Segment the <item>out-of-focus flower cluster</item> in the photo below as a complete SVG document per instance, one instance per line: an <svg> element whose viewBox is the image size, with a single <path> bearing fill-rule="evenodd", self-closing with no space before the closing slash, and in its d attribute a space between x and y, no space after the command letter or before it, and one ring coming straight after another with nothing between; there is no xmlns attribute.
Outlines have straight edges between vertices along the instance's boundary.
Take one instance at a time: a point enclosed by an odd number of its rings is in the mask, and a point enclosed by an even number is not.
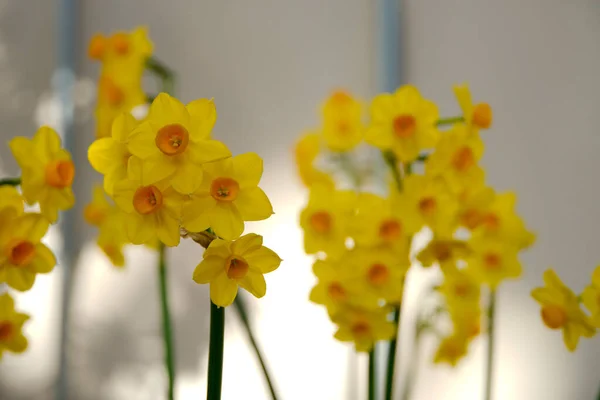
<svg viewBox="0 0 600 400"><path fill-rule="evenodd" d="M394 338L396 328L392 310L400 308L403 298L403 284L411 266L417 262L424 267L439 266L444 279L437 289L444 301L442 307L452 323L452 329L442 337L435 359L455 364L467 351L468 343L481 332L481 288L493 291L505 280L520 277L521 271L518 254L534 242L534 237L515 210L516 196L511 192L499 193L486 184L480 161L485 150L479 131L490 128L492 121L492 110L486 103L474 104L467 85L453 88L463 115L449 119L440 119L437 104L424 98L414 86L403 86L394 93L376 95L369 107L369 117L365 118L363 104L345 92L334 93L322 108L322 126L301 137L295 152L299 175L310 191L308 203L300 215L305 251L317 257L313 269L318 280L310 295L311 300L326 307L331 319L338 327L335 337L343 341L353 341L358 351L369 351L377 341ZM431 233L431 239L423 249L414 249L413 238L425 229ZM381 167L364 168L362 154L374 153L373 146L380 151L380 157L368 163ZM339 179L339 168L345 172L352 184ZM409 256L418 250L415 258Z"/></svg>

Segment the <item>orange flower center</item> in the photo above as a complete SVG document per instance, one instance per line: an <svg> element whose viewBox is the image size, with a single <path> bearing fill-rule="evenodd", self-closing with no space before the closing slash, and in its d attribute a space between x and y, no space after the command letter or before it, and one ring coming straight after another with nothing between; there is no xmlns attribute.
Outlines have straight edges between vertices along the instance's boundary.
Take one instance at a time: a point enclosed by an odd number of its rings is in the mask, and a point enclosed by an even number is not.
<svg viewBox="0 0 600 400"><path fill-rule="evenodd" d="M351 132L351 128L349 123L344 120L342 120L338 122L337 127L337 132L340 136L345 137L350 136Z"/></svg>
<svg viewBox="0 0 600 400"><path fill-rule="evenodd" d="M492 118L493 116L491 107L486 103L481 103L476 105L473 112L472 121L473 125L477 127L482 129L486 129L490 127L492 122Z"/></svg>
<svg viewBox="0 0 600 400"><path fill-rule="evenodd" d="M477 336L480 334L481 330L480 324L479 320L473 320L469 325L468 331L467 332L468 338L472 338Z"/></svg>
<svg viewBox="0 0 600 400"><path fill-rule="evenodd" d="M398 221L390 219L382 222L379 228L379 235L381 239L388 242L392 242L399 239L402 233L402 225Z"/></svg>
<svg viewBox="0 0 600 400"><path fill-rule="evenodd" d="M120 55L125 55L129 52L130 48L130 43L128 35L124 33L118 33L113 35L111 39L112 45L116 53Z"/></svg>
<svg viewBox="0 0 600 400"><path fill-rule="evenodd" d="M468 296L470 292L470 287L467 283L461 282L455 284L454 289L455 295L460 298L464 298Z"/></svg>
<svg viewBox="0 0 600 400"><path fill-rule="evenodd" d="M106 244L102 246L102 249L104 252L111 260L115 258L118 254L118 249L115 245L111 244Z"/></svg>
<svg viewBox="0 0 600 400"><path fill-rule="evenodd" d="M236 256L238 257L230 257L227 262L226 267L227 276L231 279L241 279L245 277L248 271L249 267L248 263L242 257Z"/></svg>
<svg viewBox="0 0 600 400"><path fill-rule="evenodd" d="M346 298L346 292L342 285L338 282L333 282L328 286L327 290L328 294L332 300L340 302L340 301L344 301Z"/></svg>
<svg viewBox="0 0 600 400"><path fill-rule="evenodd" d="M89 45L88 52L88 56L92 59L99 60L103 57L106 47L106 40L103 36L99 35L95 35L91 40Z"/></svg>
<svg viewBox="0 0 600 400"><path fill-rule="evenodd" d="M116 85L110 78L106 77L102 77L99 83L102 96L111 105L116 107L120 105L123 101L125 97L123 90Z"/></svg>
<svg viewBox="0 0 600 400"><path fill-rule="evenodd" d="M400 139L405 139L411 137L414 133L416 129L416 120L412 115L404 114L394 118L393 123L393 130L396 137Z"/></svg>
<svg viewBox="0 0 600 400"><path fill-rule="evenodd" d="M50 162L46 165L45 172L45 179L47 184L53 187L58 188L65 188L71 186L74 178L75 172L75 168L73 162L70 160L55 160Z"/></svg>
<svg viewBox="0 0 600 400"><path fill-rule="evenodd" d="M484 266L487 270L499 270L501 267L502 259L500 255L496 253L486 253L483 258Z"/></svg>
<svg viewBox="0 0 600 400"><path fill-rule="evenodd" d="M156 146L166 155L172 156L184 152L188 145L189 141L189 133L181 124L171 124L170 125L166 125L159 129L155 139Z"/></svg>
<svg viewBox="0 0 600 400"><path fill-rule="evenodd" d="M558 329L563 327L567 322L567 316L566 311L562 307L555 305L544 305L541 310L541 316L545 325L551 329Z"/></svg>
<svg viewBox="0 0 600 400"><path fill-rule="evenodd" d="M88 204L84 209L84 217L86 221L90 224L95 226L99 226L104 220L106 216L105 210L101 207L99 207L93 204Z"/></svg>
<svg viewBox="0 0 600 400"><path fill-rule="evenodd" d="M385 265L377 263L372 265L369 269L367 273L367 278L370 283L374 285L379 286L384 284L388 282L390 275L389 269Z"/></svg>
<svg viewBox="0 0 600 400"><path fill-rule="evenodd" d="M327 212L323 211L319 211L312 214L310 218L310 223L313 229L318 233L324 234L329 232L331 230L333 222L331 214Z"/></svg>
<svg viewBox="0 0 600 400"><path fill-rule="evenodd" d="M476 162L475 156L470 148L465 146L458 150L454 155L452 161L452 165L457 171L461 172L465 172L474 166L475 166Z"/></svg>
<svg viewBox="0 0 600 400"><path fill-rule="evenodd" d="M13 324L11 322L7 321L0 321L0 341L8 341L13 334L14 330Z"/></svg>
<svg viewBox="0 0 600 400"><path fill-rule="evenodd" d="M211 184L210 193L212 197L218 201L228 202L232 202L237 198L239 191L239 186L238 182L233 179L225 177L221 177L214 180Z"/></svg>
<svg viewBox="0 0 600 400"><path fill-rule="evenodd" d="M362 338L366 337L370 335L371 329L369 324L361 321L354 324L351 329L352 333L357 337Z"/></svg>
<svg viewBox="0 0 600 400"><path fill-rule="evenodd" d="M474 209L470 209L463 213L461 217L461 221L464 226L471 230L475 229L478 225L479 226L483 218L483 217L480 212Z"/></svg>
<svg viewBox="0 0 600 400"><path fill-rule="evenodd" d="M163 196L159 189L153 185L148 186L143 186L137 189L134 195L133 200L133 205L136 211L141 214L149 214L154 212L162 205L163 201Z"/></svg>
<svg viewBox="0 0 600 400"><path fill-rule="evenodd" d="M11 263L18 266L24 266L29 264L35 256L35 245L29 241L23 240L15 240L9 244L8 249L8 258Z"/></svg>
<svg viewBox="0 0 600 400"><path fill-rule="evenodd" d="M351 100L351 98L348 93L347 93L343 91L338 91L333 94L331 98L331 102L337 105L343 105L349 103Z"/></svg>
<svg viewBox="0 0 600 400"><path fill-rule="evenodd" d="M500 225L500 219L497 214L491 213L489 213L482 217L481 223L485 226L485 228L491 231L497 231Z"/></svg>
<svg viewBox="0 0 600 400"><path fill-rule="evenodd" d="M427 216L429 216L436 212L437 207L437 203L434 197L426 197L422 199L418 202L418 207L421 213Z"/></svg>

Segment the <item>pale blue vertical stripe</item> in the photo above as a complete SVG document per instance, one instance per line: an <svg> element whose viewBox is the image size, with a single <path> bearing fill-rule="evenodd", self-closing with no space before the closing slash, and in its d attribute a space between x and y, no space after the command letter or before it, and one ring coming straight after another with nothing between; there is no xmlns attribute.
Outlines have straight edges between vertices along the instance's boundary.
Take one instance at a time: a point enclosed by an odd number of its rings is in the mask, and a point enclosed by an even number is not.
<svg viewBox="0 0 600 400"><path fill-rule="evenodd" d="M379 64L379 91L384 92L391 92L398 88L402 82L401 49L402 45L401 36L401 0L379 0L379 5L378 32L379 38L378 42Z"/></svg>

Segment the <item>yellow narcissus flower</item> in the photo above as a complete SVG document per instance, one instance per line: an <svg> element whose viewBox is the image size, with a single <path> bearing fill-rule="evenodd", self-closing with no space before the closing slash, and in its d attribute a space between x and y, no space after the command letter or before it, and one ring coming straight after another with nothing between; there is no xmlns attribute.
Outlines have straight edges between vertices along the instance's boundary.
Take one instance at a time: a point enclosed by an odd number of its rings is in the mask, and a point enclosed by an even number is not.
<svg viewBox="0 0 600 400"><path fill-rule="evenodd" d="M127 214L124 217L126 231L129 240L135 244L144 244L158 239L167 246L178 246L180 239L180 220L183 197L172 188L167 181L163 181L148 185L143 185L141 179L141 167L139 159L132 157L129 162L129 178L117 183L114 188L114 200L118 207Z"/></svg>
<svg viewBox="0 0 600 400"><path fill-rule="evenodd" d="M344 342L354 342L356 351L363 352L369 352L373 347L377 341L392 339L396 333L396 328L394 324L387 319L390 310L386 308L380 308L373 310L360 309L360 308L347 307L342 309L332 316L332 320L338 325L338 329L334 335L335 338Z"/></svg>
<svg viewBox="0 0 600 400"><path fill-rule="evenodd" d="M0 283L6 283L14 289L21 291L29 290L33 285L37 273L49 273L56 265L56 260L52 252L40 241L47 231L50 223L43 215L30 213L20 214L14 209L10 207L0 211L0 247L2 251L0 255Z"/></svg>
<svg viewBox="0 0 600 400"><path fill-rule="evenodd" d="M416 227L417 231L426 224L436 235L444 236L448 235L452 227L452 223L457 209L457 203L456 199L449 191L443 181L420 175L409 175L404 182L404 191L400 194L397 206L405 211L407 226Z"/></svg>
<svg viewBox="0 0 600 400"><path fill-rule="evenodd" d="M555 272L551 269L544 272L544 279L545 287L536 288L532 290L531 295L542 307L541 312L541 316L544 323L548 328L556 330L561 329L563 333L563 338L567 348L571 351L575 350L581 336L587 337L591 337L595 335L596 331L588 317L581 309L576 295L566 286L562 282Z"/></svg>
<svg viewBox="0 0 600 400"><path fill-rule="evenodd" d="M517 256L518 249L509 243L492 239L480 238L474 238L468 242L472 252L466 260L467 264L467 271L475 280L481 284L487 284L494 290L503 280L517 278L521 275L522 269Z"/></svg>
<svg viewBox="0 0 600 400"><path fill-rule="evenodd" d="M0 210L4 209L9 207L14 209L18 215L22 214L24 211L24 199L22 196L14 186L2 185L0 188Z"/></svg>
<svg viewBox="0 0 600 400"><path fill-rule="evenodd" d="M454 329L455 335L460 336L469 341L477 337L481 332L481 322L482 312L478 301L476 302L462 302L464 303L452 302L448 302L448 310Z"/></svg>
<svg viewBox="0 0 600 400"><path fill-rule="evenodd" d="M272 206L267 196L258 186L263 170L263 161L256 153L246 153L240 155L204 165L204 171L202 181L197 191L190 195L190 200L186 202L183 209L182 222L183 227L190 232L202 232L210 227L220 237L227 240L232 240L240 236L244 229L244 221L257 221L266 219L273 214Z"/></svg>
<svg viewBox="0 0 600 400"><path fill-rule="evenodd" d="M351 256L360 273L361 279L366 283L366 287L369 293L375 295L377 298L385 300L387 304L398 304L402 301L403 285L404 277L410 266L410 262L407 248L402 256L392 250L385 248L371 249L357 248L352 251Z"/></svg>
<svg viewBox="0 0 600 400"><path fill-rule="evenodd" d="M333 188L334 184L333 179L327 174L319 170L314 167L314 162L320 152L320 146L321 138L319 134L315 133L307 133L296 143L295 150L295 158L299 175L305 186L310 187L315 184L321 184L328 187Z"/></svg>
<svg viewBox="0 0 600 400"><path fill-rule="evenodd" d="M592 275L591 284L586 287L583 292L581 297L585 306L591 313L591 322L598 328L600 328L600 266L597 266Z"/></svg>
<svg viewBox="0 0 600 400"><path fill-rule="evenodd" d="M471 231L475 230L482 222L490 205L495 200L495 193L492 188L482 185L476 186L464 187L462 191L458 196L459 208L456 214L455 223L456 227L463 227Z"/></svg>
<svg viewBox="0 0 600 400"><path fill-rule="evenodd" d="M444 280L439 289L439 290L444 296L449 306L456 305L456 309L469 308L470 305L478 305L480 300L480 285L467 273L454 267L450 267L444 270Z"/></svg>
<svg viewBox="0 0 600 400"><path fill-rule="evenodd" d="M71 208L74 203L74 195L71 187L75 173L75 168L68 151L61 149L60 137L51 127L43 126L36 133L32 139L21 137L15 137L10 142L10 147L13 154L22 171L21 188L26 201L30 204L39 203L41 212L50 222L55 222L58 218L58 211Z"/></svg>
<svg viewBox="0 0 600 400"><path fill-rule="evenodd" d="M93 189L92 201L84 207L84 220L91 225L99 227L104 223L111 213L115 212L116 210L115 206L109 203L104 190L101 185L96 185Z"/></svg>
<svg viewBox="0 0 600 400"><path fill-rule="evenodd" d="M243 236L234 241L230 241L219 239L212 241L203 255L203 261L194 269L193 280L200 284L210 283L210 297L212 302L219 307L226 307L233 303L240 285L257 298L263 297L266 292L266 283L263 275L277 269L282 261L276 253L263 245L262 236L251 233Z"/></svg>
<svg viewBox="0 0 600 400"><path fill-rule="evenodd" d="M478 164L484 152L484 144L478 136L469 136L466 126L463 124L456 124L451 131L445 132L436 147L434 152L427 159L425 168L426 174L435 177L441 177L453 192L458 193L466 187L473 187L482 186L484 179L484 171Z"/></svg>
<svg viewBox="0 0 600 400"><path fill-rule="evenodd" d="M437 262L443 271L454 268L458 260L464 260L470 253L470 249L465 241L454 239L433 238L428 244L417 256L417 260L426 268L431 266Z"/></svg>
<svg viewBox="0 0 600 400"><path fill-rule="evenodd" d="M491 107L486 103L480 103L473 106L470 90L467 84L460 85L455 85L453 89L458 102L463 114L466 123L470 132L477 133L479 129L488 129L492 123L493 115Z"/></svg>
<svg viewBox="0 0 600 400"><path fill-rule="evenodd" d="M347 93L341 91L336 92L328 99L323 108L323 137L328 148L333 151L341 152L350 150L357 146L361 141L363 136L364 128L362 121L362 107L360 103L354 99Z"/></svg>
<svg viewBox="0 0 600 400"><path fill-rule="evenodd" d="M113 122L112 127L111 136L98 139L91 144L88 150L88 159L93 168L98 172L104 175L104 190L110 195L112 195L115 183L127 178L127 167L131 154L128 149L128 139L132 131L139 123L130 113L122 113Z"/></svg>
<svg viewBox="0 0 600 400"><path fill-rule="evenodd" d="M231 156L230 152L223 143L210 139L210 133L216 121L217 115L213 100L201 99L193 101L186 106L174 98L165 93L160 93L153 101L146 119L135 128L129 139L129 150L133 155L142 159L143 170L142 185L150 185L168 178L174 189L182 194L191 194L200 187L203 175L202 164L223 159Z"/></svg>
<svg viewBox="0 0 600 400"><path fill-rule="evenodd" d="M447 363L454 367L466 354L468 342L467 338L459 333L455 333L442 339L436 352L434 358L434 363Z"/></svg>
<svg viewBox="0 0 600 400"><path fill-rule="evenodd" d="M25 351L28 345L28 342L22 331L24 323L30 318L27 314L16 312L14 305L14 301L8 293L0 294L0 360L2 357L4 352L21 353Z"/></svg>
<svg viewBox="0 0 600 400"><path fill-rule="evenodd" d="M125 214L121 213L112 213L103 223L99 228L98 236L96 241L98 246L109 259L114 266L119 267L123 267L125 264L125 260L123 252L124 246L130 242L126 233L126 227L124 218Z"/></svg>
<svg viewBox="0 0 600 400"><path fill-rule="evenodd" d="M371 117L371 125L367 128L365 139L368 143L383 150L392 150L399 160L406 163L415 160L421 151L435 146L439 137L439 133L436 126L439 116L437 106L432 102L423 98L416 87L408 85L400 87L394 94L381 94L375 97L372 103L370 111Z"/></svg>
<svg viewBox="0 0 600 400"><path fill-rule="evenodd" d="M346 251L345 241L348 236L348 227L349 219L353 215L356 199L355 193L350 191L337 191L321 185L315 185L311 189L308 205L300 214L300 224L304 231L304 246L307 254L313 254L321 251L326 253L329 257L338 258Z"/></svg>

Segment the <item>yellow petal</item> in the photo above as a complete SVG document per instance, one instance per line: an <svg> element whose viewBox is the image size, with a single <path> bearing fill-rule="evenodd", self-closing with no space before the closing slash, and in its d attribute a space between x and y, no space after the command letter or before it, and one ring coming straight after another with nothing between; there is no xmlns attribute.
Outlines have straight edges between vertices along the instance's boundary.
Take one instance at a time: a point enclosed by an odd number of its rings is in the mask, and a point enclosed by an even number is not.
<svg viewBox="0 0 600 400"><path fill-rule="evenodd" d="M273 271L278 268L282 261L280 257L272 250L266 247L260 247L260 248L249 253L244 257L251 267L256 268L262 273L268 273Z"/></svg>
<svg viewBox="0 0 600 400"><path fill-rule="evenodd" d="M201 140L195 143L190 142L186 151L189 155L190 159L193 163L200 164L221 160L231 156L231 152L222 142L215 140Z"/></svg>
<svg viewBox="0 0 600 400"><path fill-rule="evenodd" d="M54 255L50 249L43 244L39 243L35 247L35 257L32 261L30 267L34 272L39 273L47 273L51 272L56 264L56 259Z"/></svg>
<svg viewBox="0 0 600 400"><path fill-rule="evenodd" d="M129 137L128 149L130 153L142 159L145 159L153 156L157 156L162 154L156 145L155 138L157 129L148 121L144 121L135 128Z"/></svg>
<svg viewBox="0 0 600 400"><path fill-rule="evenodd" d="M552 288L561 288L564 286L562 282L556 273L553 269L549 269L544 272L543 276L544 282L545 282L547 287Z"/></svg>
<svg viewBox="0 0 600 400"><path fill-rule="evenodd" d="M263 161L256 153L251 152L247 153L241 154L232 158L233 169L234 177L239 184L241 188L254 187L258 185L263 172Z"/></svg>
<svg viewBox="0 0 600 400"><path fill-rule="evenodd" d="M14 237L26 238L33 243L38 243L46 233L49 227L48 220L43 215L31 213L26 213L18 219L18 223L13 232Z"/></svg>
<svg viewBox="0 0 600 400"><path fill-rule="evenodd" d="M372 126L366 130L365 135L365 141L371 145L383 150L386 150L391 148L393 144L393 138L391 133L388 129L377 126Z"/></svg>
<svg viewBox="0 0 600 400"><path fill-rule="evenodd" d="M187 129L189 128L190 120L189 114L185 106L177 99L165 93L160 93L153 101L150 107L148 119L155 123L159 129L166 125L173 124L179 124L183 126Z"/></svg>
<svg viewBox="0 0 600 400"><path fill-rule="evenodd" d="M395 111L394 108L394 99L392 95L388 93L382 93L384 94L377 95L372 101L370 109L371 118L372 118L374 122L378 123L386 121L392 117Z"/></svg>
<svg viewBox="0 0 600 400"><path fill-rule="evenodd" d="M186 162L178 167L174 175L171 179L171 183L174 189L181 194L190 194L196 191L201 186L203 175L203 170L201 166L190 162Z"/></svg>
<svg viewBox="0 0 600 400"><path fill-rule="evenodd" d="M177 169L177 164L172 158L160 155L148 158L142 161L141 183L145 186L161 181L173 175Z"/></svg>
<svg viewBox="0 0 600 400"><path fill-rule="evenodd" d="M125 215L125 226L128 238L133 244L143 244L150 241L156 237L154 216L143 216L134 211L133 213Z"/></svg>
<svg viewBox="0 0 600 400"><path fill-rule="evenodd" d="M576 328L576 325L572 323L567 323L563 329L563 339L568 350L572 352L576 349L579 339L579 334Z"/></svg>
<svg viewBox="0 0 600 400"><path fill-rule="evenodd" d="M25 137L15 137L9 141L9 146L14 157L21 168L30 163L32 152L33 154L33 145L31 140Z"/></svg>
<svg viewBox="0 0 600 400"><path fill-rule="evenodd" d="M250 269L247 274L239 283L241 287L245 289L253 295L258 298L263 297L266 293L266 283L263 275L260 273L251 269Z"/></svg>
<svg viewBox="0 0 600 400"><path fill-rule="evenodd" d="M238 238L242 233L244 229L244 222L239 212L233 204L221 202L217 202L216 206L212 210L210 217L211 226L217 235L227 240L232 240Z"/></svg>
<svg viewBox="0 0 600 400"><path fill-rule="evenodd" d="M263 240L262 236L258 235L254 233L250 233L241 237L232 243L231 248L232 253L244 257L254 251L258 250L262 246Z"/></svg>
<svg viewBox="0 0 600 400"><path fill-rule="evenodd" d="M131 213L135 211L133 205L133 200L134 194L138 186L135 182L125 179L115 184L113 198L116 204L119 208L127 213Z"/></svg>
<svg viewBox="0 0 600 400"><path fill-rule="evenodd" d="M246 221L257 221L269 218L273 213L272 205L263 190L257 187L250 187L240 190L234 203L240 213L243 220Z"/></svg>
<svg viewBox="0 0 600 400"><path fill-rule="evenodd" d="M118 151L120 144L114 141L113 138L108 137L104 138L98 139L92 143L88 149L88 159L92 167L98 172L105 175L107 173L115 168L115 155Z"/></svg>
<svg viewBox="0 0 600 400"><path fill-rule="evenodd" d="M190 124L191 130L196 134L191 137L191 140L200 139L208 139L217 119L217 113L216 108L212 99L199 99L189 103L186 107L190 116Z"/></svg>
<svg viewBox="0 0 600 400"><path fill-rule="evenodd" d="M51 128L47 126L41 126L38 130L34 136L33 141L33 149L36 153L42 157L42 161L47 161L52 159L54 154L60 151L61 145L61 141L59 135Z"/></svg>
<svg viewBox="0 0 600 400"><path fill-rule="evenodd" d="M35 279L35 273L29 271L25 269L16 267L10 267L5 269L5 275L6 283L11 287L16 290L21 291L25 291L29 290L33 286Z"/></svg>
<svg viewBox="0 0 600 400"><path fill-rule="evenodd" d="M536 288L531 291L531 296L537 301L541 304L553 304L560 300L558 298L557 300L547 288Z"/></svg>
<svg viewBox="0 0 600 400"><path fill-rule="evenodd" d="M592 283L595 287L600 289L600 266L597 266L592 275Z"/></svg>
<svg viewBox="0 0 600 400"><path fill-rule="evenodd" d="M124 112L115 118L112 124L111 133L113 139L117 142L122 143L126 143L130 135L139 123L130 113Z"/></svg>
<svg viewBox="0 0 600 400"><path fill-rule="evenodd" d="M231 256L232 253L230 249L231 242L218 238L211 242L207 250L204 252L203 257L210 257L214 256L222 258L224 260Z"/></svg>
<svg viewBox="0 0 600 400"><path fill-rule="evenodd" d="M210 284L210 297L212 302L216 305L220 307L224 307L228 306L232 304L237 294L238 286L237 281L228 278L226 273L224 271L215 278Z"/></svg>
<svg viewBox="0 0 600 400"><path fill-rule="evenodd" d="M168 216L163 210L159 211L159 216L158 221L156 225L156 229L158 237L165 245L172 247L178 245L180 241L180 236L179 223L178 219L173 218Z"/></svg>
<svg viewBox="0 0 600 400"><path fill-rule="evenodd" d="M223 272L225 269L225 263L224 259L216 256L212 256L210 257L206 257L195 269L193 273L193 279L196 283L203 284L208 283L216 278L218 274Z"/></svg>
<svg viewBox="0 0 600 400"><path fill-rule="evenodd" d="M21 334L17 334L19 335L14 335L9 341L5 342L5 346L11 351L15 353L21 353L25 351L28 345L28 342L25 336Z"/></svg>

